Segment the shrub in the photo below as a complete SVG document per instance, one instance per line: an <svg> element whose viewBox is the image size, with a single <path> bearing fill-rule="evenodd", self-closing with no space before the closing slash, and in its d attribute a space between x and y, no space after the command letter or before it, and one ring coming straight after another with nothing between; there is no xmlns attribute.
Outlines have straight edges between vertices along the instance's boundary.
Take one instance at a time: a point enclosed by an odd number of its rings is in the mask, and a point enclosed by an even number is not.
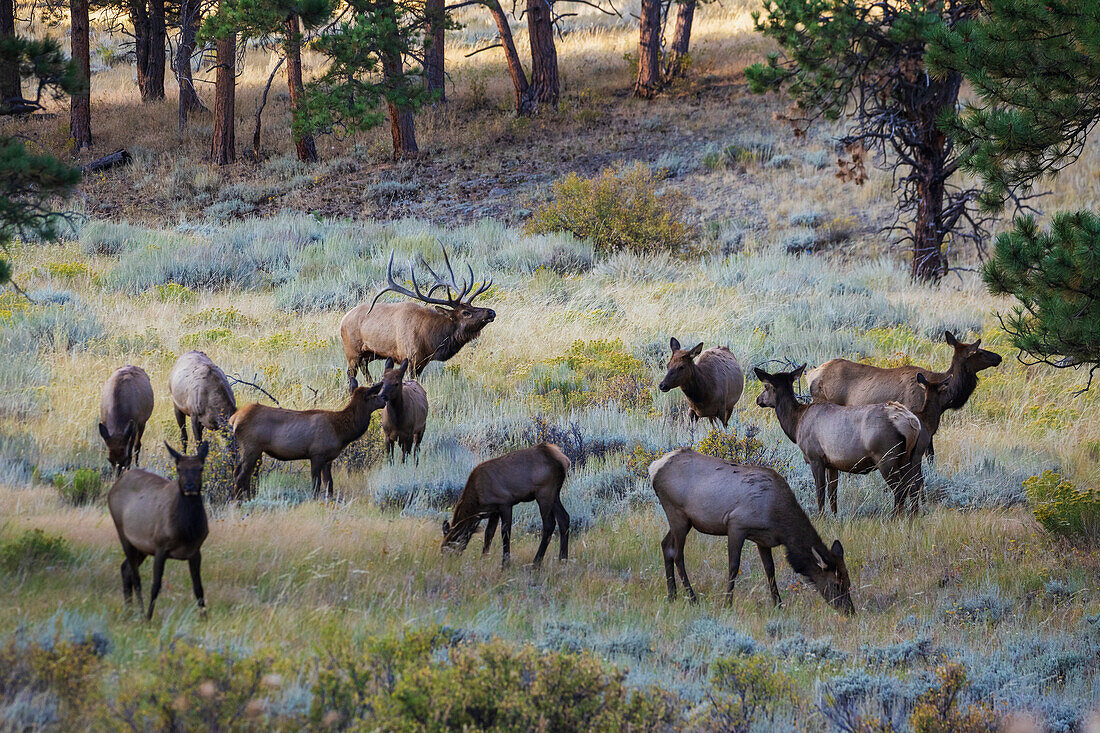
<svg viewBox="0 0 1100 733"><path fill-rule="evenodd" d="M710 706L705 714L704 729L744 733L766 721L771 722L780 707L791 704L794 700L793 684L790 678L777 669L778 660L759 654L719 659L712 663L710 678Z"/></svg>
<svg viewBox="0 0 1100 733"><path fill-rule="evenodd" d="M614 402L624 408L650 405L652 398L652 374L642 360L625 349L621 340L599 340L590 341L576 340L563 356L553 358L532 371L533 392L543 398L553 394L560 399L560 404L566 408L591 406Z"/></svg>
<svg viewBox="0 0 1100 733"><path fill-rule="evenodd" d="M81 710L88 705L95 690L94 681L104 649L90 639L62 639L59 633L44 642L30 641L17 637L10 639L0 650L0 725L4 730L77 729Z"/></svg>
<svg viewBox="0 0 1100 733"><path fill-rule="evenodd" d="M777 443L766 444L758 438L759 428L753 425L747 425L743 434L739 434L737 428L725 429L714 426L695 448L697 452L731 462L768 467L784 475L789 474L793 468L790 459L782 454Z"/></svg>
<svg viewBox="0 0 1100 733"><path fill-rule="evenodd" d="M157 300L164 302L189 303L194 301L197 297L194 291L183 285L171 281L166 283L155 286L152 291Z"/></svg>
<svg viewBox="0 0 1100 733"><path fill-rule="evenodd" d="M0 567L9 572L31 572L49 567L68 564L73 561L73 553L67 541L59 536L47 535L43 530L35 528L24 532L16 538L0 542Z"/></svg>
<svg viewBox="0 0 1100 733"><path fill-rule="evenodd" d="M697 234L695 228L684 220L686 201L684 195L671 191L659 192L658 182L648 166L636 162L635 165L604 169L596 178L586 179L572 173L556 182L551 189L549 202L539 207L524 227L528 233L570 232L579 237L590 239L598 252L604 253L625 250L640 252L683 249L695 241Z"/></svg>
<svg viewBox="0 0 1100 733"><path fill-rule="evenodd" d="M59 474L54 476L53 483L63 501L74 506L79 506L93 503L99 499L102 494L103 485L102 478L99 472L88 468L81 468L75 470L71 475Z"/></svg>
<svg viewBox="0 0 1100 733"><path fill-rule="evenodd" d="M1096 489L1080 489L1054 471L1048 470L1039 476L1033 476L1023 481L1023 486L1037 521L1049 532L1069 537L1086 535L1095 536L1100 527L1100 492Z"/></svg>
<svg viewBox="0 0 1100 733"><path fill-rule="evenodd" d="M1001 720L991 709L981 704L963 708L959 705L959 695L966 688L967 678L964 668L956 662L939 667L936 672L936 683L918 699L909 720L913 733L995 733L1001 729Z"/></svg>

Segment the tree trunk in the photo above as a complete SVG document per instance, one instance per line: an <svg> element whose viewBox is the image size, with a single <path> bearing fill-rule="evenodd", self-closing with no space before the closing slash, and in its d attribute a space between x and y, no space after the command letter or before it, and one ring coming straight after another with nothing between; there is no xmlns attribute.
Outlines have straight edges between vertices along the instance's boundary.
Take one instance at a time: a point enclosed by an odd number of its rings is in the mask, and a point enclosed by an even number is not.
<svg viewBox="0 0 1100 733"><path fill-rule="evenodd" d="M939 175L924 174L917 184L918 194L917 211L913 235L913 256L911 275L914 280L925 282L934 282L940 280L946 273L947 262L942 247L945 234L942 221L943 215L944 179Z"/></svg>
<svg viewBox="0 0 1100 733"><path fill-rule="evenodd" d="M194 52L200 11L199 0L180 0L180 38L175 61L176 73L179 86L179 128L181 132L184 128L189 114L195 111L207 111L194 89L191 66L191 58Z"/></svg>
<svg viewBox="0 0 1100 733"><path fill-rule="evenodd" d="M425 72L427 89L438 94L437 101L445 101L445 54L444 50L446 13L444 0L426 0L425 9L428 16L428 27L425 42Z"/></svg>
<svg viewBox="0 0 1100 733"><path fill-rule="evenodd" d="M225 38L216 40L216 66L214 120L211 147L211 161L216 164L223 165L235 162L235 80L236 40L235 34L231 34Z"/></svg>
<svg viewBox="0 0 1100 733"><path fill-rule="evenodd" d="M662 0L642 0L641 5L638 76L633 92L634 97L653 98L660 86L661 18Z"/></svg>
<svg viewBox="0 0 1100 733"><path fill-rule="evenodd" d="M684 0L679 4L673 38L667 58L665 70L666 78L682 77L686 71L691 31L696 2L696 0Z"/></svg>
<svg viewBox="0 0 1100 733"><path fill-rule="evenodd" d="M134 29L135 65L137 76L137 86L144 102L146 93L146 78L149 62L149 18L146 4L146 0L128 0L129 16Z"/></svg>
<svg viewBox="0 0 1100 733"><path fill-rule="evenodd" d="M165 99L166 43L166 24L164 0L149 0L148 9L148 25L149 31L147 64L142 93L142 101L151 101Z"/></svg>
<svg viewBox="0 0 1100 733"><path fill-rule="evenodd" d="M304 94L304 86L302 74L301 47L301 35L298 15L293 13L286 18L284 30L290 107L293 117L301 107ZM297 154L300 161L312 163L319 160L313 136L308 133L300 133L292 131Z"/></svg>
<svg viewBox="0 0 1100 733"><path fill-rule="evenodd" d="M393 154L395 159L417 154L419 151L415 136L415 128L412 110L405 106L396 104L392 99L387 99L393 145ZM382 54L382 65L383 75L388 87L392 87L401 77L403 73L401 57L397 51L383 49Z"/></svg>
<svg viewBox="0 0 1100 733"><path fill-rule="evenodd" d="M18 60L14 59L0 58L0 114L4 114L10 109L16 106L21 106L22 94ZM0 0L0 44L4 37L15 37L15 11L14 0Z"/></svg>
<svg viewBox="0 0 1100 733"><path fill-rule="evenodd" d="M557 55L554 39L550 0L527 0L528 29L532 60L531 79L532 94L537 103L556 106L559 100L560 92Z"/></svg>
<svg viewBox="0 0 1100 733"><path fill-rule="evenodd" d="M500 5L499 0L485 0L485 4L496 23L514 88L516 115L524 116L533 114L537 108L537 103L533 96L524 70L515 46L508 19Z"/></svg>
<svg viewBox="0 0 1100 733"><path fill-rule="evenodd" d="M73 94L70 99L70 132L77 151L91 146L92 142L90 119L90 50L89 27L89 0L70 0L71 28L71 57L76 64L83 83L81 90Z"/></svg>

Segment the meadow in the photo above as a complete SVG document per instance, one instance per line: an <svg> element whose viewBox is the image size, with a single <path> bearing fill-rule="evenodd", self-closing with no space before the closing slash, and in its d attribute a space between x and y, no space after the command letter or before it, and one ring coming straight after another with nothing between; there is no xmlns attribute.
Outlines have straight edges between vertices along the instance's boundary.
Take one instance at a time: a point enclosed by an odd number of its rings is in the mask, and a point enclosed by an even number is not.
<svg viewBox="0 0 1100 733"><path fill-rule="evenodd" d="M66 640L95 648L78 706L49 664L31 674L33 696L0 674L4 725L13 728L161 729L153 713L126 711L133 689L184 717L214 704L242 713L227 729L371 726L370 719L328 718L323 684L336 648L371 659L379 642L442 627L450 642L412 655L422 676L471 645L495 643L582 655L621 670L629 690L664 689L682 727L746 730L904 730L951 662L967 670L957 703L1027 716L1043 730L1082 731L1100 696L1100 568L1093 540L1052 535L1036 520L1023 483L1051 469L1081 488L1100 483L1100 396L1075 371L1020 364L995 316L1011 304L989 296L974 270L975 252L956 252L959 269L937 286L916 286L880 227L891 220L892 182L878 171L864 187L843 186L832 177L828 128L797 142L771 118L785 101L748 96L740 70L767 47L750 33L749 4L701 7L692 77L650 105L617 96L628 86L635 22L582 12L558 46L567 82L563 107L531 121L511 118L503 65L489 53L462 59L489 30L472 12L447 44L455 88L448 106L418 116L426 159L393 164L381 152L382 133L326 142L320 169L307 170L287 155L285 93L264 113L269 159L218 171L195 161L210 132L200 124L176 139L172 99L128 126L126 110L139 104L125 64L107 65L93 77L93 105L118 111L98 128L102 151L127 144L135 164L85 182L78 206L84 215L61 245L18 244L12 261L22 290L0 292L0 627L10 649L70 650ZM335 501L312 498L306 466L264 461L253 500L232 505L224 438L215 434L205 479L212 521L204 565L208 613L198 615L183 565L170 562L155 618L147 624L122 605L117 536L102 498L110 479L96 425L100 386L113 369L130 362L148 370L158 400L144 440L143 465L167 473L171 463L160 441L179 441L167 391L167 375L180 352L201 348L234 379L238 403L261 401L298 409L341 406L346 399L345 362L335 327L348 308L374 295L391 254L437 260L439 243L496 283L483 300L499 314L478 340L422 376L431 407L420 465L386 465L377 423L337 463ZM728 345L744 366L815 365L838 355L884 366L911 363L947 368L946 330L1002 354L963 410L946 414L926 476L929 505L915 519L892 519L882 478L842 476L839 517L812 518L826 542L844 542L858 615L841 618L779 559L781 607L773 610L756 553L747 550L731 607L724 606L725 540L689 535L686 560L701 603L667 602L659 549L666 523L645 474L648 463L674 447L692 445L731 459L765 462L784 473L807 510L814 505L812 477L770 412L754 405L760 386L751 375L728 432L690 425L680 392L660 393L670 339ZM540 522L532 506L517 507L512 566L500 568L498 544L482 558L478 536L461 556L440 553L441 528L471 468L483 459L541 440L561 444L574 466L562 496L573 527L570 561L530 568ZM682 195L694 243L683 252L608 252L567 233L532 234L522 226L558 176L639 161L652 187ZM713 677L727 660L762 665L766 701L735 722ZM1090 147L1043 204L1096 206L1097 152ZM270 58L252 48L242 80L241 127L246 128ZM230 705L232 681L254 663L267 680ZM58 134L44 119L24 131L48 147ZM169 680L177 650L185 681Z"/></svg>

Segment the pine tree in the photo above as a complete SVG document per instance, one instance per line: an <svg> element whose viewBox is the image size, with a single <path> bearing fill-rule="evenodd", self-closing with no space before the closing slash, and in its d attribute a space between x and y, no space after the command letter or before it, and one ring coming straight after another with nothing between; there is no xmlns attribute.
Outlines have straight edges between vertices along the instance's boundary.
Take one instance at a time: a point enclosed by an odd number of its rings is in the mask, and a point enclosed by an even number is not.
<svg viewBox="0 0 1100 733"><path fill-rule="evenodd" d="M1056 174L1079 157L1087 137L1100 117L1100 9L1094 0L988 0L981 15L956 26L935 30L927 61L940 74L962 74L970 83L977 98L959 114L947 115L943 124L963 149L962 168L981 177L987 186L980 203L995 211L1032 193L1035 183ZM984 267L984 279L993 293L1014 295L1020 304L1001 320L1016 347L1032 360L1058 367L1090 366L1089 379L1100 366L1100 221L1093 212L1056 213L1049 230L1040 232L1034 217L1018 217L1011 230L995 239L993 256Z"/></svg>
<svg viewBox="0 0 1100 733"><path fill-rule="evenodd" d="M838 177L860 183L866 179L862 163L867 152L876 153L881 165L897 173L898 218L890 229L905 232L901 242L911 245L913 278L922 281L937 281L947 272L948 258L945 246L960 241L982 242L986 219L977 213L977 190L951 182L959 164L954 145L937 124L938 117L956 106L962 78L957 72L931 78L922 62L931 29L943 26L952 27L976 12L977 0L765 0L765 14L754 14L756 29L782 46L784 56L776 53L746 70L751 89L758 93L785 88L796 104L786 117L800 134L817 118L850 120L846 134L839 139L852 157L842 162Z"/></svg>

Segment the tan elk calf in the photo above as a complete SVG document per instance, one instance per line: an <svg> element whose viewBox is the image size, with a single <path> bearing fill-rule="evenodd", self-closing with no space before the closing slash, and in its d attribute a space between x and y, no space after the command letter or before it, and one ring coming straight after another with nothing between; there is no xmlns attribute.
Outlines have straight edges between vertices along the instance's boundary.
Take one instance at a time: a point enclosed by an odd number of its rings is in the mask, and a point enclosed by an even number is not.
<svg viewBox="0 0 1100 733"><path fill-rule="evenodd" d="M450 279L444 280L421 259L422 264L433 278L433 282L423 291L418 283L414 264L410 261L411 290L397 283L393 271L394 256L392 252L387 271L387 286L378 293L370 305L362 304L349 311L340 322L339 330L348 364L349 391L357 386L356 374L360 367L368 377L367 366L371 360L391 358L398 362L409 359L413 377L417 378L431 361L448 361L465 345L478 337L485 326L495 320L495 310L472 305L473 300L493 286L490 278L479 285L474 279L472 269L467 265L470 280L457 283L445 246L442 253ZM411 298L417 302L377 303L378 297L389 291ZM438 289L446 294L445 298L433 297Z"/></svg>
<svg viewBox="0 0 1100 733"><path fill-rule="evenodd" d="M795 396L794 384L802 375L805 364L792 372L769 374L758 368L754 370L764 387L756 402L759 406L774 409L783 432L800 448L813 473L819 512L823 512L827 490L833 514L837 513L837 488L840 472L862 474L878 469L894 494L895 514L901 513L911 498L915 511L923 481L920 464L911 460L921 432L921 423L914 413L897 402L853 407L817 402L802 405Z"/></svg>
<svg viewBox="0 0 1100 733"><path fill-rule="evenodd" d="M443 549L464 550L482 518L488 518L482 554L488 553L499 520L503 547L502 566L510 562L510 543L513 505L534 500L538 504L543 524L541 541L533 562L539 566L549 544L556 520L559 531L559 558L568 559L569 515L561 502L560 493L571 464L569 458L555 444L541 443L532 447L515 451L483 462L474 468L458 501L451 520L443 523Z"/></svg>
<svg viewBox="0 0 1100 733"><path fill-rule="evenodd" d="M692 603L697 598L687 576L684 558L684 544L690 530L695 529L703 534L727 537L729 562L726 602L731 602L744 542L751 541L757 545L774 604L779 605L781 601L776 581L772 548L784 546L792 569L810 579L820 594L837 610L849 614L856 612L850 594L851 585L840 540L826 547L783 477L767 467L731 463L681 447L649 465L649 474L655 492L668 519L669 529L661 543L669 600L674 600L677 592L674 564Z"/></svg>
<svg viewBox="0 0 1100 733"><path fill-rule="evenodd" d="M659 383L659 389L665 393L677 387L681 388L689 405L692 421L707 418L713 424L720 422L726 428L735 406L742 394L744 386L743 372L737 360L727 347L722 346L712 347L704 351L702 342L689 350L683 350L677 338L671 338L670 347L672 352L664 379Z"/></svg>
<svg viewBox="0 0 1100 733"><path fill-rule="evenodd" d="M189 565L194 594L200 610L206 608L201 576L201 548L208 534L208 522L202 495L202 472L209 445L202 441L195 456L183 456L164 443L176 465L178 478L174 482L150 472L138 469L125 471L108 492L107 503L125 555L121 568L124 598L128 606L136 589L139 608L143 605L139 568L147 556L154 557L152 588L146 617L151 619L161 587L166 559L186 560Z"/></svg>
<svg viewBox="0 0 1100 733"><path fill-rule="evenodd" d="M388 401L393 388L378 382L370 387L359 387L354 390L347 405L342 410L291 410L254 403L244 406L231 417L230 422L239 450L240 458L235 471L235 498L242 499L251 496L251 479L257 464L264 453L279 461L310 460L312 489L315 496L319 496L323 487L327 498L333 495L332 463L348 445L361 437L369 426L372 414Z"/></svg>
<svg viewBox="0 0 1100 733"><path fill-rule="evenodd" d="M214 430L226 429L230 417L236 410L235 396L226 375L205 353L192 349L179 357L169 376L169 388L172 398L175 417L180 430L183 450L187 450L188 439L185 424L186 418L190 416L195 440L202 441L203 428Z"/></svg>
<svg viewBox="0 0 1100 733"><path fill-rule="evenodd" d="M1000 365L1002 357L993 352L980 348L981 338L972 343L961 342L950 332L945 332L945 342L953 348L951 364L946 372L936 372L923 367L908 365L892 368L883 368L842 359L832 359L806 374L811 394L815 401L846 405L868 405L893 401L901 403L914 412L921 411L926 394L916 380L918 373L935 382L947 380L943 401L944 409L958 410L962 408L976 389L979 371ZM931 461L934 455L934 446L930 440L927 451Z"/></svg>
<svg viewBox="0 0 1100 733"><path fill-rule="evenodd" d="M99 432L107 448L109 463L115 467L116 477L132 465L139 465L141 443L145 427L152 414L154 403L154 394L150 379L144 370L137 366L127 365L114 371L105 383L101 394Z"/></svg>
<svg viewBox="0 0 1100 733"><path fill-rule="evenodd" d="M392 359L386 360L382 383L391 387L392 391L389 399L381 414L381 424L386 443L387 456L390 464L394 462L394 444L401 446L403 464L411 451L414 458L414 464L418 465L419 450L426 427L426 419L428 411L428 403L425 390L417 381L404 379L409 363L407 359L396 368Z"/></svg>

